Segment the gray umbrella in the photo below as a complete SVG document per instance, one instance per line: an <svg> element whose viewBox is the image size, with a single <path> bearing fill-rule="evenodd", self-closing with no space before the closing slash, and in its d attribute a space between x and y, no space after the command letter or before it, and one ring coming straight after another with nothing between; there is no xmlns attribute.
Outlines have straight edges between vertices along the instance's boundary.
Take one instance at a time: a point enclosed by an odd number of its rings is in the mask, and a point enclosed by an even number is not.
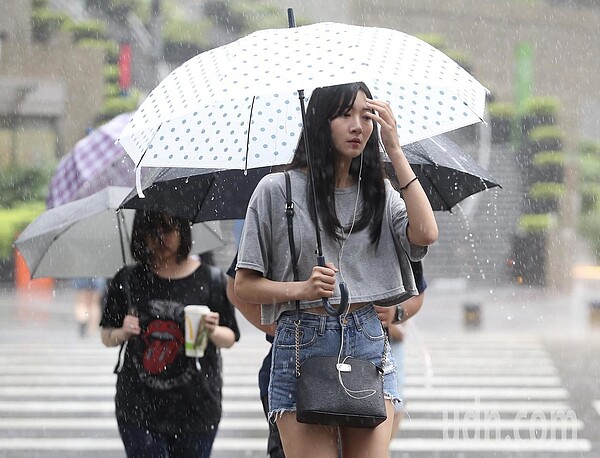
<svg viewBox="0 0 600 458"><path fill-rule="evenodd" d="M117 212L123 200L129 193L131 189L126 187L107 187L92 195L45 211L21 233L15 244L23 256L29 268L32 278L44 277L67 278L100 276L112 277L120 267L134 262L128 249L135 210L122 210ZM225 245L220 235L220 229L217 222L196 224L192 226L192 253L198 254L218 248Z"/></svg>

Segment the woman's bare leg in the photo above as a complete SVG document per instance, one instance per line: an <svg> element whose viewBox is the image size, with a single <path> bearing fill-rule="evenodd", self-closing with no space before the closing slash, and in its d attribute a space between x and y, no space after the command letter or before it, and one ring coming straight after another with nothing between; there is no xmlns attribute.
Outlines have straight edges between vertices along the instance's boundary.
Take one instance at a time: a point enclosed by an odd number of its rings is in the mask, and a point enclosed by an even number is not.
<svg viewBox="0 0 600 458"><path fill-rule="evenodd" d="M286 458L338 458L338 428L326 426L300 423L296 422L296 412L286 412L277 417L277 424L280 434Z"/></svg>
<svg viewBox="0 0 600 458"><path fill-rule="evenodd" d="M386 400L386 407L387 419L375 428L341 428L341 438L344 458L388 458L390 439L392 432L394 415L395 409L391 400Z"/></svg>

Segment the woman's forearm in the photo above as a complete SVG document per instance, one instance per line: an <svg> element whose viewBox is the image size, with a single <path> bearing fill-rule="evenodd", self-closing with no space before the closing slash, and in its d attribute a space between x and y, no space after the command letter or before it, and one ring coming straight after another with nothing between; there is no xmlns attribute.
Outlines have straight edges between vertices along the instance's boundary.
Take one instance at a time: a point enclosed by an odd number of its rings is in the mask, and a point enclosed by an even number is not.
<svg viewBox="0 0 600 458"><path fill-rule="evenodd" d="M434 214L429 200L418 179L414 180L416 176L404 154L400 151L388 152L390 158L400 185L402 188L402 195L406 205L409 223L408 230L408 237L411 242L418 245L427 246L432 244L438 239L438 229Z"/></svg>
<svg viewBox="0 0 600 458"><path fill-rule="evenodd" d="M233 277L228 277L227 282L227 288L226 290L228 299L245 318L254 326L258 329L270 335L274 335L275 329L273 325L263 325L261 322L261 313L260 304L248 303L240 300L240 298L235 294L234 281Z"/></svg>
<svg viewBox="0 0 600 458"><path fill-rule="evenodd" d="M214 345L218 348L228 348L232 346L235 342L235 336L234 332L230 328L223 326L217 326L212 333L209 334L209 338Z"/></svg>
<svg viewBox="0 0 600 458"><path fill-rule="evenodd" d="M264 277L258 272L247 269L238 269L234 285L235 293L243 302L258 304L270 304L279 303L302 299L303 291L302 282L278 282L270 280Z"/></svg>
<svg viewBox="0 0 600 458"><path fill-rule="evenodd" d="M101 333L101 339L103 343L107 347L112 347L120 345L125 342L126 338L124 333L123 328L102 328Z"/></svg>

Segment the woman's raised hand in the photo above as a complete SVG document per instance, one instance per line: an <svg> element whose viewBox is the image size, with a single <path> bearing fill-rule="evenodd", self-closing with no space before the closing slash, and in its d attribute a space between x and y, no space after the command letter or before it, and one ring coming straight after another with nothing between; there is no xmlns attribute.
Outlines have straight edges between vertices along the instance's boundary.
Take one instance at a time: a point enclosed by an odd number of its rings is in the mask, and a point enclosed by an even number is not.
<svg viewBox="0 0 600 458"><path fill-rule="evenodd" d="M367 107L374 110L376 113L368 113L368 116L380 125L380 134L382 142L388 154L401 153L401 149L398 134L396 119L390 106L389 103L378 100L368 99L367 97Z"/></svg>
<svg viewBox="0 0 600 458"><path fill-rule="evenodd" d="M129 314L125 316L122 327L124 334L126 340L133 336L141 334L141 330L138 317L134 315Z"/></svg>
<svg viewBox="0 0 600 458"><path fill-rule="evenodd" d="M211 312L207 314L204 318L204 323L209 334L212 334L219 325L220 316L218 312L212 312L211 310Z"/></svg>

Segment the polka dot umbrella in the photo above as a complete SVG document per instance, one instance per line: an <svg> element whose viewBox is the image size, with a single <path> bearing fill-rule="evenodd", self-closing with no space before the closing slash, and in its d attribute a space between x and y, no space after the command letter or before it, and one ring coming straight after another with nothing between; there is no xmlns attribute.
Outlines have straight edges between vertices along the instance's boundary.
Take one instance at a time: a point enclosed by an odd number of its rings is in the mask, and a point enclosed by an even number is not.
<svg viewBox="0 0 600 458"><path fill-rule="evenodd" d="M304 91L306 98L317 87L362 81L368 85L375 98L390 102L397 119L398 133L403 145L478 122L483 118L486 90L479 82L443 53L417 38L395 30L333 23L320 23L301 27L258 31L227 45L199 54L176 69L155 88L136 112L118 139L138 167L142 166L226 169L245 169L285 164L291 159L302 125L298 91Z"/></svg>

